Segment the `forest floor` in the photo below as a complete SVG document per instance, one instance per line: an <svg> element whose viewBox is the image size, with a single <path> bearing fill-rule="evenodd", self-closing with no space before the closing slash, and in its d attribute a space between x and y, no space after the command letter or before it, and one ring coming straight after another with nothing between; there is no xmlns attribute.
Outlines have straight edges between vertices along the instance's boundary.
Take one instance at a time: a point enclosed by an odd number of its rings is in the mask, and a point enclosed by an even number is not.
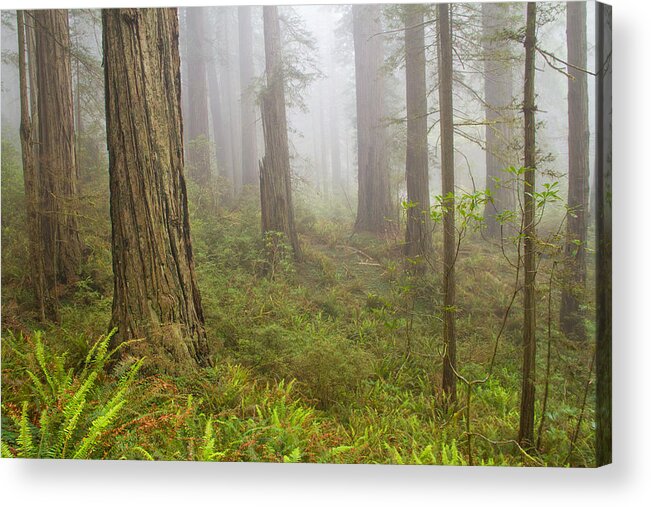
<svg viewBox="0 0 651 507"><path fill-rule="evenodd" d="M500 250L471 235L462 245L458 263L457 325L459 373L473 385L458 381L458 403L451 408L440 392L442 356L440 279L433 269L427 276L412 277L401 259L400 237L379 238L351 233L352 220L344 206L313 210L299 200L297 218L304 259L299 265L279 251L269 276L260 275L267 258L254 197L242 200L236 208L219 209L212 218L191 209L196 268L215 366L177 377L153 374L128 354L110 368L107 330L111 309L110 227L106 199L90 191L84 196L84 238L88 253L83 276L73 289L62 295L59 323L37 324L29 289L28 251L21 224L19 172L15 175L3 149L2 300L2 451L5 456L119 458L134 459L356 463L594 466L594 390L591 381L592 344L577 345L561 336L554 321L557 310L545 294L549 270L540 265L540 289L536 429L541 428L542 401L546 383L549 392L538 450L526 452L515 443L519 418L521 298L516 296L507 319L503 319L515 288L515 274Z"/></svg>

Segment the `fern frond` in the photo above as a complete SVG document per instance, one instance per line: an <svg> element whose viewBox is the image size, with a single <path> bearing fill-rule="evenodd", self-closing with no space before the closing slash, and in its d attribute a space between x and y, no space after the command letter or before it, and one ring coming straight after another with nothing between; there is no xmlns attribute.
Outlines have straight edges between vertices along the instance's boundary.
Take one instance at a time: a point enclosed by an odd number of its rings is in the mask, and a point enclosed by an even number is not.
<svg viewBox="0 0 651 507"><path fill-rule="evenodd" d="M28 403L26 400L23 404L19 427L19 434L17 440L19 445L17 457L35 457L35 449L33 444L32 433L28 419Z"/></svg>

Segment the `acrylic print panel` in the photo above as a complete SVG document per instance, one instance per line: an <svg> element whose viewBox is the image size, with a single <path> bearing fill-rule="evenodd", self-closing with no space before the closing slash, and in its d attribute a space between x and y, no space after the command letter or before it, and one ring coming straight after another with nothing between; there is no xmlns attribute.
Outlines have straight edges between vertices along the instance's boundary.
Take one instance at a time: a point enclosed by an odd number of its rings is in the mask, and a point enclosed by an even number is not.
<svg viewBox="0 0 651 507"><path fill-rule="evenodd" d="M605 5L582 2L198 7L194 8L3 11L2 118L2 457L53 458L592 467L611 462L610 320L611 10Z"/></svg>

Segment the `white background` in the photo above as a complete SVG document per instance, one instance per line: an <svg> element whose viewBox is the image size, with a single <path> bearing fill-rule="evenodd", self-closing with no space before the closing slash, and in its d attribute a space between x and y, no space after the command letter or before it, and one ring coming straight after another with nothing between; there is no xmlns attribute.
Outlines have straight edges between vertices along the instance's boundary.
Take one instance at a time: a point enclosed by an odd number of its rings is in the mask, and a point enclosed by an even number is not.
<svg viewBox="0 0 651 507"><path fill-rule="evenodd" d="M649 293L649 204L651 200L651 167L646 150L651 147L649 97L650 33L649 2L642 0L612 0L614 19L614 269L613 273L614 345L614 465L595 470L412 467L357 465L304 465L192 463L100 462L0 460L0 494L4 505L166 505L233 504L240 505L416 505L423 504L525 506L640 506L651 505L650 428L651 383L648 372L651 367L651 337ZM14 1L2 2L2 8L69 7L106 7L107 1ZM107 6L215 5L216 1L120 1ZM266 3L292 3L283 0Z"/></svg>

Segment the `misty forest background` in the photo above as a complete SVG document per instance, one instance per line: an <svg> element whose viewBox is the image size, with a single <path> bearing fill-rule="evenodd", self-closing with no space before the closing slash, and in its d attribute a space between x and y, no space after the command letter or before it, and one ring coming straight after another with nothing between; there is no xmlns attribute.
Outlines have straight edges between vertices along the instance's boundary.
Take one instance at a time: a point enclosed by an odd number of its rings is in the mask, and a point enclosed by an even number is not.
<svg viewBox="0 0 651 507"><path fill-rule="evenodd" d="M289 6L146 9L6 11L2 12L2 456L12 457L545 466L593 466L610 462L609 343L597 343L598 313L608 262L597 247L600 201L600 118L597 106L608 62L594 32L604 15L592 2L550 3Z"/></svg>

